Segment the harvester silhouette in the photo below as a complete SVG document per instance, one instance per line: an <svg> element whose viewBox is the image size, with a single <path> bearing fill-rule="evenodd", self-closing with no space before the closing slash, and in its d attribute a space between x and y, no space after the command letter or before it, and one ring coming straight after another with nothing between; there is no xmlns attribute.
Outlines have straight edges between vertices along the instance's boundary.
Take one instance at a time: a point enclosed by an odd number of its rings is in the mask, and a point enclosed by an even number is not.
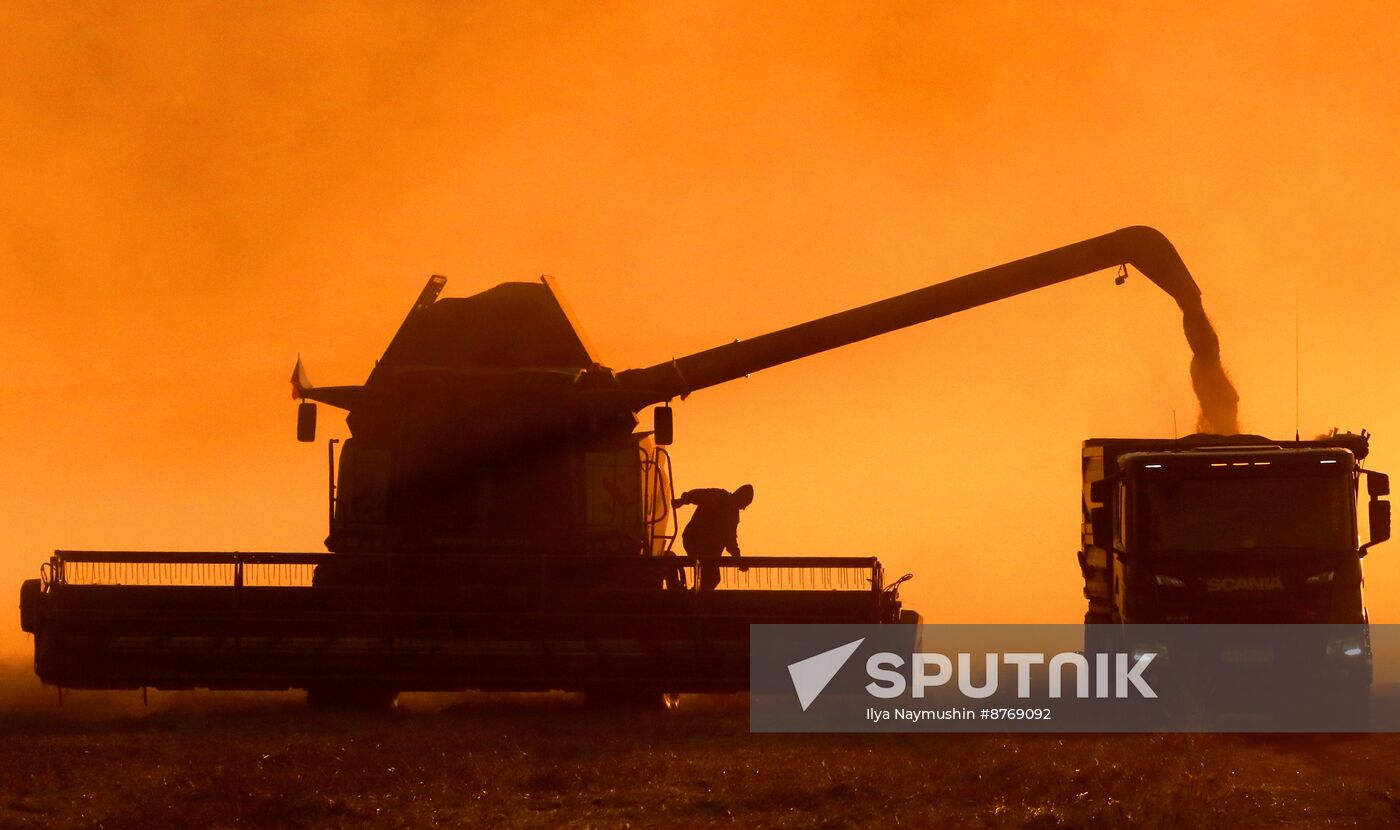
<svg viewBox="0 0 1400 830"><path fill-rule="evenodd" d="M292 378L301 440L314 441L316 402L347 410L350 431L332 475L328 553L259 553L59 551L22 590L22 626L35 636L35 670L45 683L71 688L307 689L313 702L379 705L405 690L577 690L615 699L659 701L678 693L746 690L750 623L891 623L914 621L875 557L748 557L725 560L721 589L703 593L679 588L675 573L695 563L673 553L670 401L776 365L1108 268L1131 264L1172 295L1188 319L1202 318L1199 291L1171 244L1152 228L1131 227L836 314L646 367L617 372L598 363L551 282L503 284L467 298L439 298L445 279L433 276L362 386L314 386L299 362ZM654 405L654 431L638 431L637 413Z"/></svg>

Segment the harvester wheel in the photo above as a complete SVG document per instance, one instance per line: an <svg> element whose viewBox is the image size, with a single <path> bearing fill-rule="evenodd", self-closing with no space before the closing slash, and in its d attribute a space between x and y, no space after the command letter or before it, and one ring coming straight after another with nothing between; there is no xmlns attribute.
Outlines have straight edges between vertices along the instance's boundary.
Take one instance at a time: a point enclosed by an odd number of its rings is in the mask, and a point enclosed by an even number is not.
<svg viewBox="0 0 1400 830"><path fill-rule="evenodd" d="M670 711L679 708L680 693L668 693L644 690L602 689L587 692L584 697L588 705L603 708L622 708L640 710L659 710Z"/></svg>
<svg viewBox="0 0 1400 830"><path fill-rule="evenodd" d="M45 597L41 580L25 580L21 585L20 598L20 622L22 631L32 634L36 634L42 625L43 609Z"/></svg>
<svg viewBox="0 0 1400 830"><path fill-rule="evenodd" d="M327 710L331 709L388 712L398 707L398 691L372 687L358 687L335 685L309 687L306 691L308 704L311 708Z"/></svg>

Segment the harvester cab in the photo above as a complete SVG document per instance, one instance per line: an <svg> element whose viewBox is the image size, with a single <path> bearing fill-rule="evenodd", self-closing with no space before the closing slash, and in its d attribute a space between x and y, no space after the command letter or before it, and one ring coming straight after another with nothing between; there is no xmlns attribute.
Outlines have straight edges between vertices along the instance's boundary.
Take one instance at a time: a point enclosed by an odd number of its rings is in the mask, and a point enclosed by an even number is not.
<svg viewBox="0 0 1400 830"><path fill-rule="evenodd" d="M670 458L651 432L636 432L637 418L627 407L611 402L619 397L615 374L599 363L552 281L503 284L471 297L438 299L445 278L432 277L363 386L311 386L299 365L293 376L294 394L305 406L317 401L345 409L352 437L343 444L327 548L340 554L373 553L392 547L403 554L539 554L566 549L601 554L662 554L671 543Z"/></svg>

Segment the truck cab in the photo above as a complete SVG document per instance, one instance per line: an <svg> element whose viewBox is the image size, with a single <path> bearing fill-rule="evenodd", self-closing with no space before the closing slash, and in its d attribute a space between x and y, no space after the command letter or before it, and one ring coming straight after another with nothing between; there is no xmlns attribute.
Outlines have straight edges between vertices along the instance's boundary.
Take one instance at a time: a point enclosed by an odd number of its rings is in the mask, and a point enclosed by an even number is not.
<svg viewBox="0 0 1400 830"><path fill-rule="evenodd" d="M1085 617L1085 652L1152 652L1161 664L1158 683L1182 684L1174 697L1185 702L1209 694L1217 714L1306 712L1309 718L1327 717L1326 730L1366 728L1373 668L1368 616L1363 599L1363 560L1371 547L1390 537L1389 478L1361 466L1369 450L1367 435L1336 434L1313 441L1273 442L1259 436L1194 436L1176 441L1144 439L1090 439L1083 450L1083 547L1078 555L1088 607ZM1367 541L1363 544L1357 510L1363 477L1368 499Z"/></svg>
<svg viewBox="0 0 1400 830"><path fill-rule="evenodd" d="M1366 436L1343 435L1315 441L1274 443L1251 435L1223 439L1204 435L1176 441L1133 439L1092 439L1084 444L1084 548L1079 555L1089 607L1085 620L1089 624L1234 623L1365 623L1362 560L1371 546L1389 537L1388 477L1360 466L1369 449ZM1367 479L1369 540L1361 545L1356 509L1361 478Z"/></svg>

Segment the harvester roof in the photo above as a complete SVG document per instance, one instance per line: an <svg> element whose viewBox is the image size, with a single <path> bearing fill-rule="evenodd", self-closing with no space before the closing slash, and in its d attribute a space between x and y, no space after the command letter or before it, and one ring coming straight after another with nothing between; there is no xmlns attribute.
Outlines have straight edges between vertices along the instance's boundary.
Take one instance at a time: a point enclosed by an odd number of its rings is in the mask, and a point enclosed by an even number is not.
<svg viewBox="0 0 1400 830"><path fill-rule="evenodd" d="M407 370L441 369L464 372L503 372L531 370L581 370L595 362L579 330L547 281L538 283L508 282L469 297L440 299L409 314L373 371L367 384L373 384L381 374Z"/></svg>

